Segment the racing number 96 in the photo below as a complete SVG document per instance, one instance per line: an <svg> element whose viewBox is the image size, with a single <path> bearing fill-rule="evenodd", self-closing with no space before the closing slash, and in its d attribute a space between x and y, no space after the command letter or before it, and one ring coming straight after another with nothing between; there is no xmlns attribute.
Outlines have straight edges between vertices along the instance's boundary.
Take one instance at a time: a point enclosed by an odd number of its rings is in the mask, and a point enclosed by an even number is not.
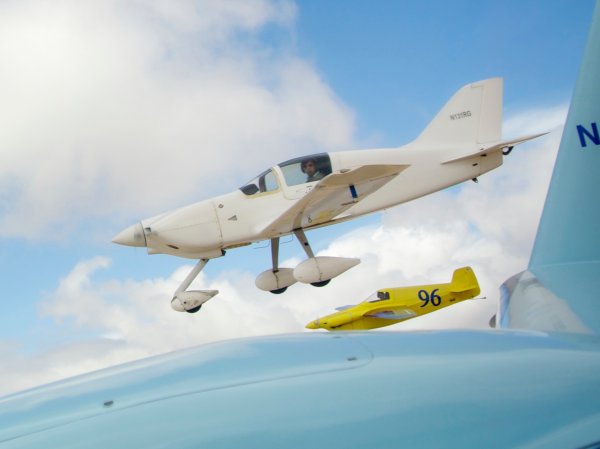
<svg viewBox="0 0 600 449"><path fill-rule="evenodd" d="M418 295L419 299L424 303L419 307L425 307L430 303L434 306L438 307L441 303L441 297L437 293L439 289L435 289L430 293L426 290L419 290Z"/></svg>

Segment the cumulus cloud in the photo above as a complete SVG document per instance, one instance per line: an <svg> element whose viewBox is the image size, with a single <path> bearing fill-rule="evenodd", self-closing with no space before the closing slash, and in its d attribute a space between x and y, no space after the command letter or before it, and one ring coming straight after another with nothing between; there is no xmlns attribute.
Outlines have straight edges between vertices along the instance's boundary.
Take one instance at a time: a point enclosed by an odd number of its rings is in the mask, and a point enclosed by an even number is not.
<svg viewBox="0 0 600 449"><path fill-rule="evenodd" d="M11 0L0 2L0 122L0 237L45 238L64 235L95 221L105 228L119 229L129 221L225 191L250 178L272 161L305 153L352 147L354 115L336 96L311 65L294 54L292 34L296 11L292 1L234 0L220 2L196 0L107 0L102 2ZM344 304L356 304L378 288L449 281L454 268L470 264L476 271L486 299L471 301L389 328L399 330L458 327L484 328L495 310L500 282L526 267L567 109L564 105L515 114L504 123L506 137L554 129L551 135L516 148L503 167L480 178L480 184L469 183L384 212L380 222L341 235L319 254L362 258L362 263L321 289L296 284L280 297L255 289L253 272L227 269L212 277L203 272L194 283L202 288L221 291L195 315L172 312L168 300L192 267L187 264L161 278L138 280L111 278L111 261L103 256L82 261L61 279L57 288L40 300L39 313L73 336L69 343L47 346L30 355L8 340L0 344L0 356L11 369L0 372L0 392L8 392L133 359L216 340L303 330L307 322ZM305 256L299 252L281 265L294 266ZM280 32L277 45L270 45L267 35Z"/></svg>
<svg viewBox="0 0 600 449"><path fill-rule="evenodd" d="M99 280L98 271L110 269L110 259L99 257L80 262L60 282L58 287L40 302L40 312L76 335L83 334L89 339L74 338L74 343L45 351L32 357L23 356L7 343L0 351L15 369L0 375L0 382L5 392L134 359L212 341L250 336L304 331L304 325L316 317L330 313L341 305L358 303L374 291L386 287L448 282L454 269L466 265L473 267L478 277L484 299L469 301L384 329L397 331L450 328L487 328L489 319L496 312L499 285L512 275L526 268L560 138L566 107L542 125L552 134L516 148L502 167L481 177L479 184L467 183L458 188L446 190L386 211L377 223L357 228L337 238L318 254L361 258L361 264L335 279L324 289L296 283L283 295L275 295L257 290L254 285L254 275L246 271L227 269L211 278L203 271L191 288L220 289L220 294L205 304L200 312L194 315L173 312L168 304L172 294L193 266L185 264L166 277L142 280ZM282 262L281 266L294 266L304 257L299 247L298 254ZM269 258L265 248L265 269Z"/></svg>
<svg viewBox="0 0 600 449"><path fill-rule="evenodd" d="M70 0L50 4L33 0L1 2L0 7L0 95L0 143L0 237L23 237L42 240L67 234L93 222L113 220L122 223L224 191L222 186L234 187L244 175L249 179L268 162L293 154L347 146L352 140L353 116L307 62L294 55L291 33L296 11L293 2L260 0L219 2L195 0L177 0L81 2ZM268 42L265 30L280 32L277 47ZM239 160L250 151L255 157Z"/></svg>

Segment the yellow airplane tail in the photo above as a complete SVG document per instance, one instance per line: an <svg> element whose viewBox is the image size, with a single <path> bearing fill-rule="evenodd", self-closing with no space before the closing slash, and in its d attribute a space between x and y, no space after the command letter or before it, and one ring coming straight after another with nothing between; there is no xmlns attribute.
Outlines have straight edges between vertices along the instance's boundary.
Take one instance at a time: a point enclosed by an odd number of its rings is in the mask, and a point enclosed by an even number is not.
<svg viewBox="0 0 600 449"><path fill-rule="evenodd" d="M474 297L480 294L480 288L474 272L471 267L464 267L454 270L453 276L450 287L451 292L460 294L469 297Z"/></svg>

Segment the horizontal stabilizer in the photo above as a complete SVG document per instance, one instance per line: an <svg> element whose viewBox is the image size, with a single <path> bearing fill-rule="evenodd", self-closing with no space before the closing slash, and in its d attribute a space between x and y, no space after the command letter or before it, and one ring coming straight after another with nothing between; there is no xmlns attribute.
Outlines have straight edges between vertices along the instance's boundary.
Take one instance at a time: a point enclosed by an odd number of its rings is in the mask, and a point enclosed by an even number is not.
<svg viewBox="0 0 600 449"><path fill-rule="evenodd" d="M394 320L401 320L411 318L417 316L415 312L409 309L389 309L370 313L364 315L365 317L374 318Z"/></svg>
<svg viewBox="0 0 600 449"><path fill-rule="evenodd" d="M492 145L469 152L454 156L441 163L446 164L462 161L474 157L480 157L499 150L508 149L525 142L547 134L548 133L540 133L520 137L518 138L499 142Z"/></svg>

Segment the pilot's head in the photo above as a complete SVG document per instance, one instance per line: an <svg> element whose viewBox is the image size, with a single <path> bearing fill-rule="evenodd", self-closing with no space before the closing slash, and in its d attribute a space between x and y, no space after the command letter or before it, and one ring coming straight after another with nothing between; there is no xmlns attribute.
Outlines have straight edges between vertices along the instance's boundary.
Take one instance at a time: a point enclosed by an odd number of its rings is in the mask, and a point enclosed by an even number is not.
<svg viewBox="0 0 600 449"><path fill-rule="evenodd" d="M307 159L302 162L301 165L301 171L309 176L312 176L316 171L316 162L315 160L311 158L312 159Z"/></svg>

